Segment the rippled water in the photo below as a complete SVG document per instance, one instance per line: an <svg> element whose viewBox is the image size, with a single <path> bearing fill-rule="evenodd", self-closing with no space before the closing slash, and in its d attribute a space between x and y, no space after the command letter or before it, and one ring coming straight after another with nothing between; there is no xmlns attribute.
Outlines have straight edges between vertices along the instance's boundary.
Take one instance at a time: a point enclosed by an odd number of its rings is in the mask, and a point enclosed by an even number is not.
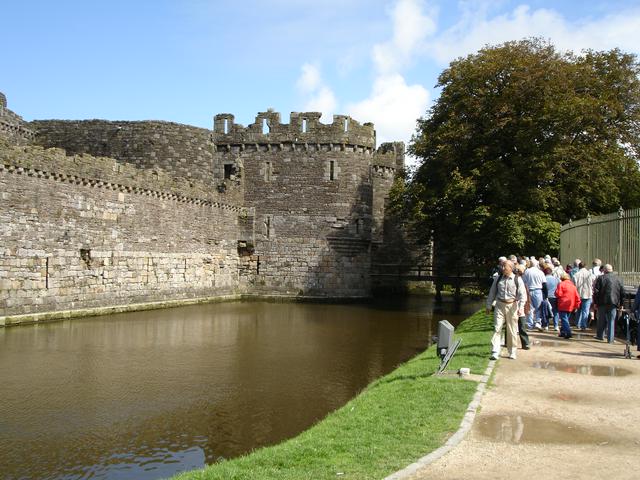
<svg viewBox="0 0 640 480"><path fill-rule="evenodd" d="M415 298L399 303L380 302L344 305L247 302L215 304L115 315L0 330L0 479L158 479L291 438L349 400L366 385L424 349L437 328L437 321L445 318L455 323L480 307L480 303L466 303L454 314L452 304L437 310L429 298Z"/></svg>

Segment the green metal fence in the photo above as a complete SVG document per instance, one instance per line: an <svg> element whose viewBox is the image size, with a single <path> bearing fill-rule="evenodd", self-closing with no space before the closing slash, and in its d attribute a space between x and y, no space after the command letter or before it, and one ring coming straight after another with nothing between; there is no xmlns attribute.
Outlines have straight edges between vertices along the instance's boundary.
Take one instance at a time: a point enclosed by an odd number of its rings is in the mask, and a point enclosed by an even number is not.
<svg viewBox="0 0 640 480"><path fill-rule="evenodd" d="M611 263L622 279L626 286L638 286L640 282L640 208L629 210L620 210L615 213L573 221L561 227L560 252L562 261L565 265L580 257L588 266L594 258L600 258L604 264Z"/></svg>

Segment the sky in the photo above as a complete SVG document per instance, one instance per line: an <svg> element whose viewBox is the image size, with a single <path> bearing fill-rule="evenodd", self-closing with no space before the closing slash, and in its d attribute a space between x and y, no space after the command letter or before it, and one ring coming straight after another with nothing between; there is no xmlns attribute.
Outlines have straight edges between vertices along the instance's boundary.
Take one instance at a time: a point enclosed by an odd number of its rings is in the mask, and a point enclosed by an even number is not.
<svg viewBox="0 0 640 480"><path fill-rule="evenodd" d="M361 123L374 122L379 143L399 140L408 142L415 130L417 118L424 116L438 95L437 78L452 60L474 53L484 46L536 36L549 40L561 50L613 49L640 54L640 0L521 0L277 0L211 1L199 0L96 0L18 1L0 0L0 91L7 96L9 108L26 119L52 119L167 120L211 129L215 113L232 113L243 126L253 122L257 113L272 108L281 113L283 123L289 123L289 112L322 111L322 121L330 124L333 114L348 114Z"/></svg>

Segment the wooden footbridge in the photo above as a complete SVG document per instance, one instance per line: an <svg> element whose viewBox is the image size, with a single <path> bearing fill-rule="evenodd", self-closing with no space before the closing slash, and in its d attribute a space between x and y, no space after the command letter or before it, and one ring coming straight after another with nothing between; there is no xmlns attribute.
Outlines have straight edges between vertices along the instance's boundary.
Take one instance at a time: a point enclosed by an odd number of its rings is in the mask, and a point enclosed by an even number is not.
<svg viewBox="0 0 640 480"><path fill-rule="evenodd" d="M371 265L371 275L374 285L381 286L398 286L405 282L421 282L430 283L434 285L436 296L436 300L441 300L441 293L445 285L451 286L454 290L456 298L461 297L461 288L464 286L480 286L481 282L477 276L469 274L443 275L434 274L433 265L423 264L375 263Z"/></svg>

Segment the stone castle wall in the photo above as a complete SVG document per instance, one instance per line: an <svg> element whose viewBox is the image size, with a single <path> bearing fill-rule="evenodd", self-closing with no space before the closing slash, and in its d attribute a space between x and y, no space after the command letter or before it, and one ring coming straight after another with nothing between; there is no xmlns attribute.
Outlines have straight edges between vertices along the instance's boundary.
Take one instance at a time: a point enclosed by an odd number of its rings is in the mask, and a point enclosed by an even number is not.
<svg viewBox="0 0 640 480"><path fill-rule="evenodd" d="M35 147L12 147L3 145L0 151L0 316L220 295L242 291L242 279L239 274L241 260L238 255L238 239L251 241L252 225L247 209L222 203L214 198L200 198L188 195L198 191L177 193L167 178L166 190L145 188L148 178L142 173L137 182L136 168L119 165L115 160L88 156L67 157L63 150L46 150Z"/></svg>
<svg viewBox="0 0 640 480"><path fill-rule="evenodd" d="M55 120L30 121L31 128L37 132L36 143L41 146L63 148L70 154L87 154L114 158L122 163L131 165L140 169L161 170L172 177L189 180L196 180L211 186L213 162L213 146L210 130L171 122L153 121L116 121L94 120L73 121Z"/></svg>
<svg viewBox="0 0 640 480"><path fill-rule="evenodd" d="M402 143L385 144L376 150L374 125L359 123L347 116L336 116L330 125L321 124L317 112L292 113L290 123L281 124L278 112L261 112L247 128L234 123L233 114L216 115L213 131L166 122L31 121L33 147L6 135L0 141L0 300L0 316L49 311L212 296L235 293L346 297L361 297L370 294L372 255L385 243L385 201L397 170L403 167L404 152Z"/></svg>

